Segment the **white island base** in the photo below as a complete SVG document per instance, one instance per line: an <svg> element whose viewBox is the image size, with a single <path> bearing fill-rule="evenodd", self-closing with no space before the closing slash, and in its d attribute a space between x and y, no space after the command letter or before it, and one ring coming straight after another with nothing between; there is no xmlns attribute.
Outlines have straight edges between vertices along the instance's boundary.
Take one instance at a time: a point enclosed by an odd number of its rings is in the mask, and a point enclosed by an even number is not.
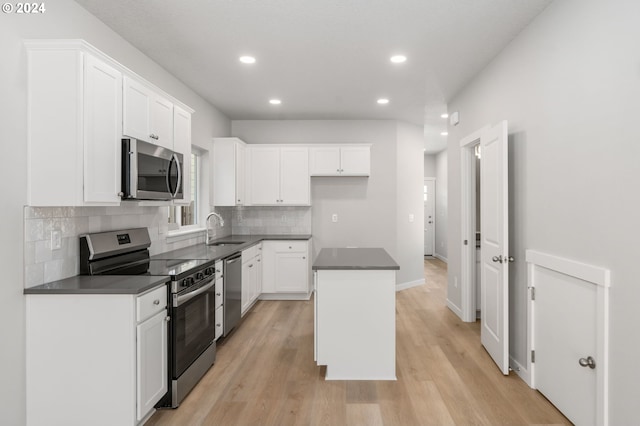
<svg viewBox="0 0 640 426"><path fill-rule="evenodd" d="M395 352L396 348L395 331L395 270L327 269L315 270L315 359L318 365L326 365L325 380L396 380Z"/></svg>

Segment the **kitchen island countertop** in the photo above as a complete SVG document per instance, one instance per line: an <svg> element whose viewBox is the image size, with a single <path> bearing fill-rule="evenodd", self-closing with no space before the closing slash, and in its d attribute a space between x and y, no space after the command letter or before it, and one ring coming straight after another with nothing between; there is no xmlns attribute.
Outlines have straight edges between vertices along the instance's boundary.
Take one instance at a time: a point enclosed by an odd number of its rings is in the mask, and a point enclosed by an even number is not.
<svg viewBox="0 0 640 426"><path fill-rule="evenodd" d="M383 248L323 248L315 260L312 267L313 270L399 270L399 266Z"/></svg>

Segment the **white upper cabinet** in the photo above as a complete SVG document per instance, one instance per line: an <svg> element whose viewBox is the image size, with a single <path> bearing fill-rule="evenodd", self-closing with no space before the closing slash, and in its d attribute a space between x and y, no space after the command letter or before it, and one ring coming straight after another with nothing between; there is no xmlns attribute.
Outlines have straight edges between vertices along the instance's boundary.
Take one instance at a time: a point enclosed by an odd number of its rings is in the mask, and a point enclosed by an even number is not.
<svg viewBox="0 0 640 426"><path fill-rule="evenodd" d="M310 185L307 147L262 145L249 145L247 149L247 197L249 205L274 205L278 206L293 205L310 205Z"/></svg>
<svg viewBox="0 0 640 426"><path fill-rule="evenodd" d="M310 176L370 176L370 145L359 144L349 145L314 146L309 148Z"/></svg>
<svg viewBox="0 0 640 426"><path fill-rule="evenodd" d="M251 205L280 205L280 147L249 146L248 150L247 161L247 177L249 198Z"/></svg>
<svg viewBox="0 0 640 426"><path fill-rule="evenodd" d="M214 192L211 196L214 206L236 206L245 204L245 143L238 138L230 137L213 139L213 185L210 186Z"/></svg>
<svg viewBox="0 0 640 426"><path fill-rule="evenodd" d="M66 206L119 205L121 201L121 149L123 135L147 141L183 153L185 166L183 176L189 176L191 145L191 109L82 40L28 40L24 42L27 52L28 117L28 205L33 206Z"/></svg>
<svg viewBox="0 0 640 426"><path fill-rule="evenodd" d="M191 113L183 109L176 105L173 109L173 132L174 150L183 155L182 177L183 185L183 200L173 200L176 205L190 205L191 201L191 139Z"/></svg>
<svg viewBox="0 0 640 426"><path fill-rule="evenodd" d="M105 202L117 204L120 202L121 180L121 155L120 140L122 132L121 124L122 86L122 76L119 71L92 56L86 55L84 65L84 162L84 202Z"/></svg>
<svg viewBox="0 0 640 426"><path fill-rule="evenodd" d="M121 178L120 174L122 124L122 75L120 71L85 50L86 44L79 42L57 43L34 41L26 42L28 62L28 203L32 206L59 206L116 205L120 204Z"/></svg>
<svg viewBox="0 0 640 426"><path fill-rule="evenodd" d="M149 142L170 149L174 149L173 116L173 103L150 88L134 79L124 76L124 83L123 131L124 135Z"/></svg>

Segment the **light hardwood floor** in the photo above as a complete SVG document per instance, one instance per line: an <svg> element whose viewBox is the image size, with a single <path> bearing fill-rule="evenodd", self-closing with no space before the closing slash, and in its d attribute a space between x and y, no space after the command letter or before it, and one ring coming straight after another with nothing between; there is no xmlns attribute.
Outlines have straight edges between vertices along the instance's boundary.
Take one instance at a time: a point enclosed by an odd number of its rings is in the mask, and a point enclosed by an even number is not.
<svg viewBox="0 0 640 426"><path fill-rule="evenodd" d="M479 323L468 324L461 321L445 306L446 290L446 264L436 259L425 261L425 275L427 284L397 293L397 381L324 381L324 367L317 367L313 359L313 301L259 301L235 332L219 344L216 363L177 410L161 410L152 416L147 425L451 425L484 425L571 424L568 420L539 393L532 390L513 373L507 377L503 376L480 344Z"/></svg>

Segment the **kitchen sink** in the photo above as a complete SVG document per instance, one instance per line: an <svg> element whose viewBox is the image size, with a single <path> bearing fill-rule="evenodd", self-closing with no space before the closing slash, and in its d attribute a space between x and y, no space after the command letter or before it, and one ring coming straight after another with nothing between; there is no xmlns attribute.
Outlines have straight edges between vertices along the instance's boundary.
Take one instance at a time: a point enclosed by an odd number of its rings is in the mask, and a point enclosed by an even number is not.
<svg viewBox="0 0 640 426"><path fill-rule="evenodd" d="M213 246L222 246L235 245L244 244L244 241L219 241L221 242L210 243L206 245Z"/></svg>

